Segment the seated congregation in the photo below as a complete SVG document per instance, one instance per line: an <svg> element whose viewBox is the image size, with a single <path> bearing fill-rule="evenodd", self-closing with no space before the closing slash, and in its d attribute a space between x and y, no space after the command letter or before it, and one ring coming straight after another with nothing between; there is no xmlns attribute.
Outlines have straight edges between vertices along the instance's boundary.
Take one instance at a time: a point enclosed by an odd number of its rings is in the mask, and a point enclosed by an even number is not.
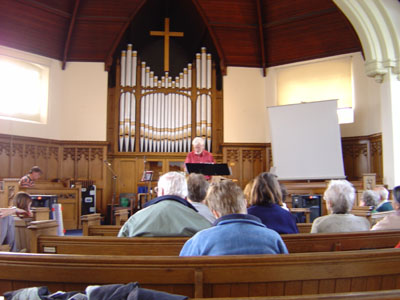
<svg viewBox="0 0 400 300"><path fill-rule="evenodd" d="M223 275L242 268L259 278L252 283L239 274L234 275L236 284L248 284L247 291L251 290L251 284L279 285L283 289L276 295L286 295L295 282L307 282L318 279L309 274L317 271L319 280L350 280L354 277L373 276L397 276L393 270L397 265L395 250L378 248L393 248L400 239L399 231L374 231L369 238L370 222L364 217L354 216L351 212L356 199L355 188L346 180L334 180L330 182L324 194L329 214L315 219L311 229L312 234L299 234L296 218L284 205L282 188L276 176L270 173L262 173L255 178L247 199L239 186L231 180L223 180L209 184L203 175L191 174L187 179L181 173L169 172L161 177L158 183L158 197L146 203L144 208L132 215L123 226L109 225L119 229L118 238L91 237L97 250L104 241L104 248L117 249L122 245L129 249L135 243L144 245L148 242L148 248L142 253L123 251L119 254L96 250L84 254L87 261L80 261L78 253L72 251L62 255L42 254L40 262L35 268L46 269L46 264L51 261L57 276L36 282L38 286L45 281L50 287L55 281L74 282L68 272L78 272L90 274L100 267L104 275L97 275L90 279L79 281L81 285L138 282L146 288L152 288L192 297L212 297L253 296L248 292L234 292L235 287L230 287L231 292L220 290L222 286L233 285L232 276ZM366 274L344 271L340 268L353 263L355 269L359 269L364 255L376 257L377 262L390 261L392 266L379 275L374 262L368 261ZM4 269L15 268L19 260L32 268L37 258L34 253L12 257L3 252L0 256L0 264ZM397 218L400 205L400 186L393 189L395 210L375 225L397 223L387 218ZM15 207L0 210L2 220L15 213L31 215L28 195L27 206L23 210L15 199ZM323 269L333 262L338 262L336 277L329 277ZM60 242L71 243L72 247L79 248L79 237L58 237ZM4 281L20 281L22 274L17 271L11 275L1 275ZM189 256L220 256L213 260L190 260ZM323 289L317 288L310 291L299 289L295 294L323 293ZM386 290L399 287L385 284L381 284L372 290ZM290 278L278 277L281 268L286 268ZM147 255L146 251L152 251L153 258L144 259L141 255ZM2 243L12 245L11 238L2 238ZM192 282L181 281L188 276L198 279ZM260 265L270 270L269 275L262 273ZM295 271L299 260L303 261L300 272ZM46 235L38 236L38 241L46 242ZM278 255L266 256L261 254L286 254L286 259ZM25 283L31 285L36 283L31 278ZM310 270L317 264L321 265L318 270ZM332 250L349 250L342 254ZM376 249L357 252L354 249ZM164 274L166 270L174 270L172 274ZM359 244L359 248L355 248L352 240ZM154 281L148 281L149 276L155 276ZM253 295L262 296L267 293L261 292ZM172 255L168 259L158 255ZM171 245L168 239L177 239ZM335 293L340 291L333 289L327 292ZM126 274L126 266L130 266L130 271ZM11 290L3 286L2 291ZM341 291L355 291L350 288ZM311 241L306 245L301 241ZM48 245L39 248L52 248ZM164 281L160 279L161 273L164 277ZM400 229L395 226L389 229ZM227 260L222 262L224 255ZM90 243L90 238L84 243ZM122 240L120 244L115 239Z"/></svg>

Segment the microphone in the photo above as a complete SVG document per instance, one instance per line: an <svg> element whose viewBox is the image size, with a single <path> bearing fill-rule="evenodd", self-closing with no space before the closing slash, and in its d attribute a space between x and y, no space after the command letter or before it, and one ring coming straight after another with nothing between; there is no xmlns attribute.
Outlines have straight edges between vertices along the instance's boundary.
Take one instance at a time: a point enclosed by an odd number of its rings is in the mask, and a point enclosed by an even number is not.
<svg viewBox="0 0 400 300"><path fill-rule="evenodd" d="M104 163L109 166L111 166L111 162L110 164L107 160L104 160Z"/></svg>

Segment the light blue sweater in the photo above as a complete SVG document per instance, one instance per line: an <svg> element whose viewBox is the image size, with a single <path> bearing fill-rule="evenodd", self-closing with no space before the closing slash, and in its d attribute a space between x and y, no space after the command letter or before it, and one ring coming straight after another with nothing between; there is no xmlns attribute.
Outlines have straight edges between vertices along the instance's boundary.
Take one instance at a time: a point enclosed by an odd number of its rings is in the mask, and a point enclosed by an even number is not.
<svg viewBox="0 0 400 300"><path fill-rule="evenodd" d="M286 246L278 233L265 227L257 217L244 214L231 214L219 218L214 224L215 226L201 231L197 233L185 243L180 253L180 256L223 255L268 254L283 254L288 253Z"/></svg>

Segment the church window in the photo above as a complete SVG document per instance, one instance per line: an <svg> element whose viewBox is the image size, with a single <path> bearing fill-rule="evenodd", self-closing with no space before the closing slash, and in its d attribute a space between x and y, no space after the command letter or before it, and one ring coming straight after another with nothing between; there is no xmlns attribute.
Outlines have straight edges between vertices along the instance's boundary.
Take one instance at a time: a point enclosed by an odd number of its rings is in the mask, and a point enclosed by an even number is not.
<svg viewBox="0 0 400 300"><path fill-rule="evenodd" d="M277 68L277 89L278 105L294 104L304 102L312 102L337 99L339 124L352 123L354 118L352 64L352 56L343 56L329 59L309 61Z"/></svg>
<svg viewBox="0 0 400 300"><path fill-rule="evenodd" d="M20 121L36 122L41 123L46 123L47 114L48 86L49 68L31 61L0 54L0 118L9 119Z"/></svg>

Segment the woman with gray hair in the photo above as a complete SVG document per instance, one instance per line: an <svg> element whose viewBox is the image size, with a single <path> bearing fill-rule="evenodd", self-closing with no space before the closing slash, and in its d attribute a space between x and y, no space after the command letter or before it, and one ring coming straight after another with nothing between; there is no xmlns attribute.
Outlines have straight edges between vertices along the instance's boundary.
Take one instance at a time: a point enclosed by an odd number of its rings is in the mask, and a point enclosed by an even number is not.
<svg viewBox="0 0 400 300"><path fill-rule="evenodd" d="M372 190L365 190L362 195L361 204L361 206L367 206L372 207L373 210L379 202L380 198L379 194Z"/></svg>
<svg viewBox="0 0 400 300"><path fill-rule="evenodd" d="M371 230L385 230L396 229L400 229L400 186L396 186L393 190L394 200L395 200L393 205L394 207L394 211L390 213L377 223L373 226Z"/></svg>
<svg viewBox="0 0 400 300"><path fill-rule="evenodd" d="M355 190L351 183L346 180L331 180L324 194L324 198L326 202L327 209L330 214L315 219L312 225L311 233L336 232L364 231L370 229L370 223L366 218L353 215L349 213L353 206L355 198Z"/></svg>

